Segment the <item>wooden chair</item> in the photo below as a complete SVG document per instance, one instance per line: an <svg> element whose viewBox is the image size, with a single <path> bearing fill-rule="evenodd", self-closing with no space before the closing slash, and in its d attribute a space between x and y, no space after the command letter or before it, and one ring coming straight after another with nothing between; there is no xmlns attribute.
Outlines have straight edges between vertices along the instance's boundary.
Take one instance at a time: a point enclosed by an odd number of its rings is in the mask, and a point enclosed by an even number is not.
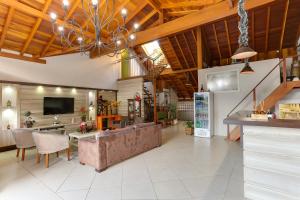
<svg viewBox="0 0 300 200"><path fill-rule="evenodd" d="M16 144L17 150L16 158L17 157L19 157L20 148L22 151L22 156L21 160L24 161L25 157L25 150L29 148L35 147L35 144L33 139L32 134L33 129L25 128L22 128L18 129L14 129L12 132Z"/></svg>
<svg viewBox="0 0 300 200"><path fill-rule="evenodd" d="M68 162L70 159L70 154L69 137L66 135L59 134L60 131L54 130L50 131L44 132L33 132L33 138L35 142L37 149L36 162L40 164L40 155L44 155L45 157L45 167L48 168L49 166L49 155L53 153L56 153L57 157L59 156L59 152L63 150L65 150L67 154Z"/></svg>

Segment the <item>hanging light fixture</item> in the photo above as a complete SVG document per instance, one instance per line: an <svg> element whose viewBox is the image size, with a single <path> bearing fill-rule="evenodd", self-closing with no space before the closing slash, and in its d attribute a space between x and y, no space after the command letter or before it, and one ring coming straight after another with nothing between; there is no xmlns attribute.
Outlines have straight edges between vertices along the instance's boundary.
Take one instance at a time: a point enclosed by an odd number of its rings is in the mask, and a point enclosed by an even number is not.
<svg viewBox="0 0 300 200"><path fill-rule="evenodd" d="M248 16L246 11L244 7L245 0L239 0L238 5L238 14L240 17L240 19L238 27L240 32L239 41L239 47L235 52L231 58L234 59L244 59L249 58L256 55L258 53L248 46Z"/></svg>
<svg viewBox="0 0 300 200"><path fill-rule="evenodd" d="M186 81L185 85L188 86L192 86L192 83L191 83L189 74L188 73L186 77Z"/></svg>
<svg viewBox="0 0 300 200"><path fill-rule="evenodd" d="M50 14L54 34L59 35L63 48L70 48L79 49L80 52L84 54L88 54L90 50L96 49L99 53L103 50L113 52L110 56L115 56L122 53L124 49L128 49L130 45L136 38L135 32L139 29L139 24L135 23L130 32L126 27L126 20L128 13L127 9L123 8L119 14L121 21L118 20L115 13L115 0L81 0L83 14L74 13L73 17L58 26L56 22L58 17L56 13L52 12ZM62 0L62 7L64 11L64 17L65 19L70 8L69 0ZM93 35L86 36L91 30L94 30Z"/></svg>
<svg viewBox="0 0 300 200"><path fill-rule="evenodd" d="M245 65L243 69L242 69L240 73L243 74L250 74L254 73L254 71L250 66L249 61L248 63L248 59L246 59Z"/></svg>

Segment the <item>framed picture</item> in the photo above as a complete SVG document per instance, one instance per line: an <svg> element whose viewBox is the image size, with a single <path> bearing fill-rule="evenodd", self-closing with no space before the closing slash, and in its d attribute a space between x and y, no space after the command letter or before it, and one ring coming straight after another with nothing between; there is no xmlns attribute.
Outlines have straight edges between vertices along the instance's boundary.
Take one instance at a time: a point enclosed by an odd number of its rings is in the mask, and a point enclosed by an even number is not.
<svg viewBox="0 0 300 200"><path fill-rule="evenodd" d="M221 92L238 92L239 90L239 74L238 70L233 70L229 71L217 72L212 73L208 73L206 79L207 77L207 89L211 91L216 93Z"/></svg>

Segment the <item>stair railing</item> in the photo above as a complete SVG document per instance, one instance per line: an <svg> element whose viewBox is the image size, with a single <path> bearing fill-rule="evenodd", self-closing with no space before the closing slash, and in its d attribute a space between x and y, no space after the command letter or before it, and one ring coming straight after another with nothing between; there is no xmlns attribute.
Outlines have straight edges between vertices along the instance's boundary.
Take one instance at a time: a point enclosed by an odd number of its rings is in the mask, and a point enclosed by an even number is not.
<svg viewBox="0 0 300 200"><path fill-rule="evenodd" d="M287 75L286 70L286 58L284 58L280 60L279 63L272 68L258 83L246 96L240 101L239 102L227 115L228 118L244 101L252 94L253 98L253 110L256 110L257 103L256 102L256 90L258 86L260 86L263 81L278 67L280 67L281 64L283 64L283 70L282 68L283 76L283 82L285 85L286 86ZM230 126L231 125L227 124L227 136L228 140L230 136Z"/></svg>

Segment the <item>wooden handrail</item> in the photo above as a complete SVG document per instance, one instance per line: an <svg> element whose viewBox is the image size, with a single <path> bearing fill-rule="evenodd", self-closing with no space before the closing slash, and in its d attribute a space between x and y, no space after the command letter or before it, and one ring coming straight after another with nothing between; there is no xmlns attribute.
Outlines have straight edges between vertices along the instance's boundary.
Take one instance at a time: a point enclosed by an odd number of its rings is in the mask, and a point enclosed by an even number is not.
<svg viewBox="0 0 300 200"><path fill-rule="evenodd" d="M268 74L266 74L256 86L241 100L227 115L228 118L233 112L233 111L241 105L241 103L243 103L246 98L250 96L253 91L255 91L258 86L273 72L285 59L285 58L281 60L280 61L275 67L270 70Z"/></svg>
<svg viewBox="0 0 300 200"><path fill-rule="evenodd" d="M270 74L279 66L280 66L281 63L283 63L283 82L286 86L286 58L282 58L284 59L281 59L279 63L273 68L271 69L269 73L265 75L262 79L248 94L227 114L227 117L229 117L237 107L239 107L244 100L248 97L255 91L256 91L256 89ZM299 56L297 55L293 56L289 57L291 58L294 58Z"/></svg>

